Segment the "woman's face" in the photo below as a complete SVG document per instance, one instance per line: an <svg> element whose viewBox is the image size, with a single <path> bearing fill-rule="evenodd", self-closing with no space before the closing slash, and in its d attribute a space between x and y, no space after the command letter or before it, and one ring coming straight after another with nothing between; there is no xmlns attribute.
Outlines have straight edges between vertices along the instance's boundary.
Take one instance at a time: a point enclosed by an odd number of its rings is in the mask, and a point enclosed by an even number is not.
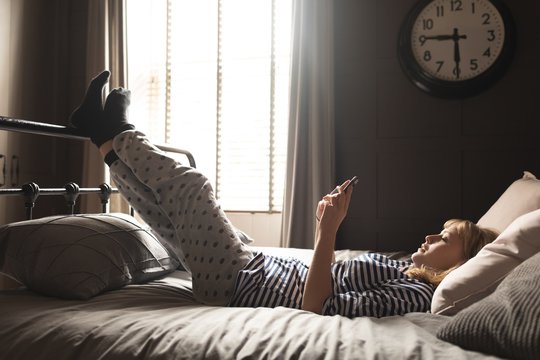
<svg viewBox="0 0 540 360"><path fill-rule="evenodd" d="M425 241L417 251L412 255L412 259L414 266L419 267L423 265L429 268L440 270L446 270L464 262L465 261L463 241L458 235L454 227L449 227L448 229L444 229L440 234L430 235L426 236Z"/></svg>

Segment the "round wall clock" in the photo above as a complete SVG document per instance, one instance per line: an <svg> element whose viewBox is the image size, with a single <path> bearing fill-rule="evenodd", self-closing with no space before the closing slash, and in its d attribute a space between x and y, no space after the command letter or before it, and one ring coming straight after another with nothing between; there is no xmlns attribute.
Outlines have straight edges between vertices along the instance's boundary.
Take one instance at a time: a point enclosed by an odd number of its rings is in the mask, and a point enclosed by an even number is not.
<svg viewBox="0 0 540 360"><path fill-rule="evenodd" d="M484 90L500 79L511 63L515 46L515 32L512 17L507 7L500 0L420 0L410 12L401 28L398 45L398 55L402 68L411 81L421 89L433 95L450 98L461 98L475 95Z"/></svg>

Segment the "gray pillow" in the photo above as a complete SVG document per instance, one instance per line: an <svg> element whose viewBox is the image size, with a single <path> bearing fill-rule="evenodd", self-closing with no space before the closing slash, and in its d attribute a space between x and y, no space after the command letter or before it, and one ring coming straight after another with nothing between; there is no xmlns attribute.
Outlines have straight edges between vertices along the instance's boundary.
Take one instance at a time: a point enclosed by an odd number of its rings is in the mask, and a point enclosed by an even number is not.
<svg viewBox="0 0 540 360"><path fill-rule="evenodd" d="M104 291L116 289L128 284L144 282L166 274L178 267L179 263L175 256L171 256L151 232L141 226L133 217L123 214L86 214L84 215L54 216L8 224L0 227L0 271L20 282L30 289L45 295L71 299L87 299Z"/></svg>
<svg viewBox="0 0 540 360"><path fill-rule="evenodd" d="M477 351L506 358L519 359L540 359L540 253L537 253L514 269L501 283L491 295L466 309L462 310L438 331L437 336L442 339L453 343L465 349Z"/></svg>

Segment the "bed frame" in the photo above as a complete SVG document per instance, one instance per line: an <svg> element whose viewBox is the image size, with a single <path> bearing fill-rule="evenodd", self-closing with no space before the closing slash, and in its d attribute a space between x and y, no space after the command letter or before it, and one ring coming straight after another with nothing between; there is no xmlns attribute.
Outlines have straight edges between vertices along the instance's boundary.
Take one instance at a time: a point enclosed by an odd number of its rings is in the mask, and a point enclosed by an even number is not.
<svg viewBox="0 0 540 360"><path fill-rule="evenodd" d="M108 183L103 183L95 188L82 188L77 184L73 182L66 184L64 188L40 188L38 184L32 182L21 185L21 188L0 188L0 196L8 196L12 195L24 197L27 219L32 219L32 211L39 196L50 195L59 195L64 196L69 212L73 214L78 196L86 194L98 194L102 205L102 212L107 212L107 205L112 194L118 193L117 189L111 187ZM0 130L12 131L26 133L57 137L60 138L86 141L90 139L82 134L78 129L64 126L25 120L2 116L0 116ZM189 151L177 148L167 145L157 145L157 147L164 151L183 155L187 158L191 167L196 167L194 156Z"/></svg>

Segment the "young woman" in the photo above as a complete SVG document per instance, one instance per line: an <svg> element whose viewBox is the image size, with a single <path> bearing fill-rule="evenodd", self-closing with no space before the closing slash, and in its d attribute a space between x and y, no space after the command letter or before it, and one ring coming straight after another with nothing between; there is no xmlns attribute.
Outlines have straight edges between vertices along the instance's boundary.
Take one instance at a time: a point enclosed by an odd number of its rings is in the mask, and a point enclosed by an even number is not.
<svg viewBox="0 0 540 360"><path fill-rule="evenodd" d="M387 316L416 311L424 312L429 310L434 289L444 275L470 258L485 244L493 240L497 234L464 220L450 220L440 234L428 236L409 262L396 261L379 254L368 254L345 262L333 262L336 233L347 212L353 190L344 191L349 179L322 199L317 206L316 215L318 220L314 255L310 267L296 259L270 256L254 251L241 240L214 197L212 188L206 177L195 169L182 165L158 149L128 122L127 111L130 101L130 92L123 89L113 89L103 105L102 92L110 74L105 71L92 80L82 104L72 115L71 123L89 136L99 148L120 191L150 227L158 238L192 275L194 298L201 303L220 306L276 307L283 306L308 310L320 314L354 316Z"/></svg>

